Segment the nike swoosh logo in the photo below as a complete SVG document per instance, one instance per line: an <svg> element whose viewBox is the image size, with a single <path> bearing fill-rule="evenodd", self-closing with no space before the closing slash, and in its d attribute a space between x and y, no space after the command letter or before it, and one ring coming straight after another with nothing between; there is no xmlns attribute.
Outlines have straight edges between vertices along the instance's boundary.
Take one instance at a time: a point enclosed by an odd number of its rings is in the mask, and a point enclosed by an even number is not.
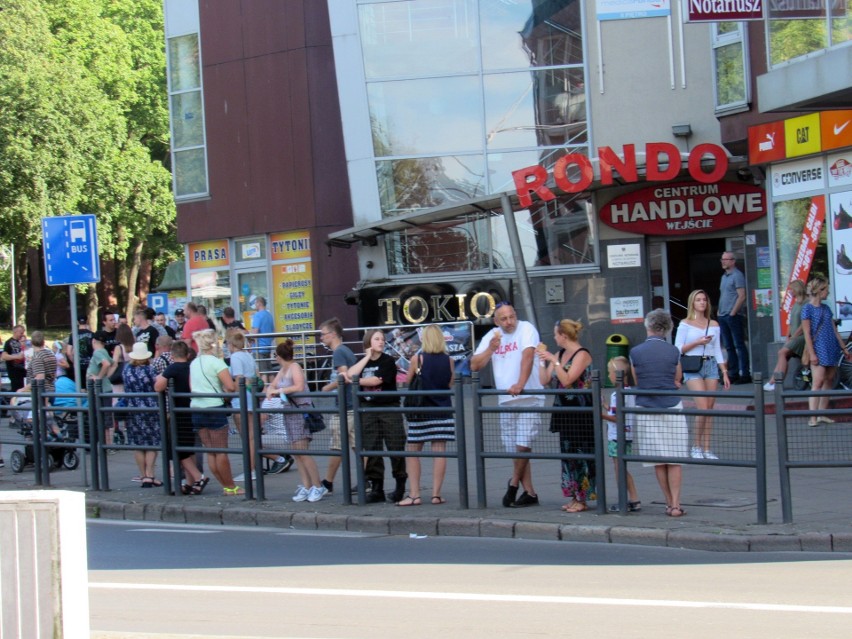
<svg viewBox="0 0 852 639"><path fill-rule="evenodd" d="M848 120L839 126L835 124L834 127L834 133L835 135L839 135L849 124L851 120Z"/></svg>

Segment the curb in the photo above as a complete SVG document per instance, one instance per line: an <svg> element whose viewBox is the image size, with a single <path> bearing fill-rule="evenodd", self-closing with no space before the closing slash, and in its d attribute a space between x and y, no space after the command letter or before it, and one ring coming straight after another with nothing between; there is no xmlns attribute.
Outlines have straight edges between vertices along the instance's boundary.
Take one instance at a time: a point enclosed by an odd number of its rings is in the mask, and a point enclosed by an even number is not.
<svg viewBox="0 0 852 639"><path fill-rule="evenodd" d="M387 535L408 535L451 536L638 545L720 552L852 552L852 533L757 533L750 535L688 530L669 530L649 527L578 525L472 517L391 517L364 515L343 515L309 512L295 512L234 507L195 506L191 507L152 503L144 504L90 498L87 502L87 517L93 519L136 521L155 521L167 523L219 525L307 530L343 531Z"/></svg>

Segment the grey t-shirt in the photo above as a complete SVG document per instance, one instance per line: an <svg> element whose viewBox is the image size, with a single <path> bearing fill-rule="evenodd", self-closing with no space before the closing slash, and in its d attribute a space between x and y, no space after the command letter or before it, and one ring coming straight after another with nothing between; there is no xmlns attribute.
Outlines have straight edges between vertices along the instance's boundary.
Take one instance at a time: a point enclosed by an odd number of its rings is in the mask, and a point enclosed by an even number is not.
<svg viewBox="0 0 852 639"><path fill-rule="evenodd" d="M661 338L649 337L646 341L631 349L629 357L636 373L637 381L636 388L644 390L670 390L674 392L678 390L675 384L675 375L680 356L680 349ZM665 396L636 396L636 405L642 407L669 408L675 406L681 401L677 395Z"/></svg>
<svg viewBox="0 0 852 639"><path fill-rule="evenodd" d="M340 344L332 353L332 363L331 380L336 379L340 367L343 366L350 368L357 362L357 358L349 347L344 344ZM352 401L350 389L346 388L345 393L346 410L350 410L352 406Z"/></svg>
<svg viewBox="0 0 852 639"><path fill-rule="evenodd" d="M718 314L722 316L729 315L737 299L737 289L745 289L746 285L744 275L740 270L735 267L730 273L723 273L720 283L720 297L719 301Z"/></svg>

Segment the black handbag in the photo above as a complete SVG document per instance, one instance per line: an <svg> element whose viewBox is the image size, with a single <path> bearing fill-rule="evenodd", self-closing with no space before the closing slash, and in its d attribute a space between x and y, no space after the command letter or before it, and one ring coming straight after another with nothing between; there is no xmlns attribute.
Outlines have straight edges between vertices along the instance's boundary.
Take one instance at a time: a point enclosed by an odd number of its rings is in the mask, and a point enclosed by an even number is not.
<svg viewBox="0 0 852 639"><path fill-rule="evenodd" d="M681 355L680 361L682 372L687 373L694 373L699 372L702 368L704 359L702 356L686 355Z"/></svg>
<svg viewBox="0 0 852 639"><path fill-rule="evenodd" d="M315 433L320 432L326 428L326 425L322 414L314 412L305 412L303 415L304 423L307 430L311 433ZM305 408L305 406L301 406L297 404L291 399L288 398L289 402L293 407L300 408ZM313 403L308 406L313 409Z"/></svg>
<svg viewBox="0 0 852 639"><path fill-rule="evenodd" d="M403 400L403 407L407 409L417 409L428 405L426 395L414 394L407 394ZM423 382L419 369L408 385L408 391L423 391ZM420 413L412 413L406 413L407 421L424 421L431 416Z"/></svg>
<svg viewBox="0 0 852 639"><path fill-rule="evenodd" d="M123 372L126 362L122 361L118 362L114 371L108 378L111 384L123 384Z"/></svg>
<svg viewBox="0 0 852 639"><path fill-rule="evenodd" d="M696 373L701 371L703 366L704 360L705 359L704 354L706 351L706 345L705 343L703 350L702 356L690 355L686 355L682 354L680 357L681 370L685 373ZM708 335L710 323L708 319L707 327L705 330L705 336Z"/></svg>

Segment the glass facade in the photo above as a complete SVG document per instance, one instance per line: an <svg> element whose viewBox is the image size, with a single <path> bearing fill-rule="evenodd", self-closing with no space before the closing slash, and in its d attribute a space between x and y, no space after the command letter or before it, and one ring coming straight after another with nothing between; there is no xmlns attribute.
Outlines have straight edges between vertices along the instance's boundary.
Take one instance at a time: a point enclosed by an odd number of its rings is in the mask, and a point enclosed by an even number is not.
<svg viewBox="0 0 852 639"><path fill-rule="evenodd" d="M582 30L582 3L576 0L532 0L523 3L500 0L359 0L357 7L375 168L383 217L467 200L514 189L510 171L539 162L549 166L570 147L572 151L588 154L586 76ZM487 213L482 216L390 235L386 243L390 275L479 270L488 271L513 268L503 223ZM525 260L529 266L596 264L588 198L572 198L516 215L521 232Z"/></svg>
<svg viewBox="0 0 852 639"><path fill-rule="evenodd" d="M767 31L769 44L770 66L775 66L797 58L818 52L822 49L845 45L852 39L852 0L818 0L810 3L771 3L768 7Z"/></svg>
<svg viewBox="0 0 852 639"><path fill-rule="evenodd" d="M197 5L175 0L165 0L166 30L167 78L168 82L174 195L177 201L206 196L209 191L207 175L206 146L201 65L199 26Z"/></svg>

